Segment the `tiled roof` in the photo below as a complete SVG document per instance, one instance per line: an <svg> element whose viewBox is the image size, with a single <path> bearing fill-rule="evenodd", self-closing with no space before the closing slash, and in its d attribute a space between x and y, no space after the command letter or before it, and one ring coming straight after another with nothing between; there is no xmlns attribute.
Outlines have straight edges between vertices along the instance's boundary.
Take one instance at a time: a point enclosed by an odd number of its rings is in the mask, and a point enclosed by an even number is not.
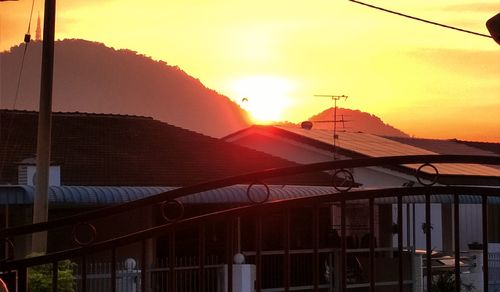
<svg viewBox="0 0 500 292"><path fill-rule="evenodd" d="M116 115L71 113L54 113L52 124L52 147L51 162L61 166L61 181L63 185L116 186L183 186L271 168L287 167L297 165L292 162L260 152L226 142L145 117ZM35 157L37 112L0 110L0 184L17 184L17 163L27 158ZM312 174L304 176L284 179L277 183L298 184L327 184L328 177L322 174Z"/></svg>

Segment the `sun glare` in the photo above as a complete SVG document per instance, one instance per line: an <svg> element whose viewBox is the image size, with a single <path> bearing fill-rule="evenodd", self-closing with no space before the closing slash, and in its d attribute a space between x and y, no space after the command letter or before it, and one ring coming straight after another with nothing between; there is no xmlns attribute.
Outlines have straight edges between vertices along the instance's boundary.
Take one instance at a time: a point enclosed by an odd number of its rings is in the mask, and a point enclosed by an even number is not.
<svg viewBox="0 0 500 292"><path fill-rule="evenodd" d="M253 121L257 123L269 123L275 121L281 121L283 118L283 113L290 103L289 97L287 96L292 89L292 85L290 81L283 78L271 76L253 76L240 79L234 82L232 86L233 95L242 108L249 112Z"/></svg>

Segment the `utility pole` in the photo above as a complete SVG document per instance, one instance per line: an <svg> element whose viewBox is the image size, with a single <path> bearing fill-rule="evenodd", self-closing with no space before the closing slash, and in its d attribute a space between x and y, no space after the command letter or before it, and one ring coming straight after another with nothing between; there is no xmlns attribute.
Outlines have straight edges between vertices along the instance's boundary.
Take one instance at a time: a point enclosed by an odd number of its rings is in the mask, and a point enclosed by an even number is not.
<svg viewBox="0 0 500 292"><path fill-rule="evenodd" d="M336 144L336 140L338 139L337 130L337 101L343 98L345 100L349 97L345 95L314 95L317 97L327 97L331 98L334 102L334 117L333 122L334 126L333 139L333 157L335 161L336 159L336 151L337 153Z"/></svg>
<svg viewBox="0 0 500 292"><path fill-rule="evenodd" d="M45 0L44 15L42 60L41 71L41 81L39 110L36 163L37 163L36 179L35 194L33 210L33 223L38 223L48 221L48 195L50 166L51 132L52 95L53 75L54 53L55 18L56 6L56 0ZM32 252L46 252L47 244L47 232L40 232L32 235Z"/></svg>

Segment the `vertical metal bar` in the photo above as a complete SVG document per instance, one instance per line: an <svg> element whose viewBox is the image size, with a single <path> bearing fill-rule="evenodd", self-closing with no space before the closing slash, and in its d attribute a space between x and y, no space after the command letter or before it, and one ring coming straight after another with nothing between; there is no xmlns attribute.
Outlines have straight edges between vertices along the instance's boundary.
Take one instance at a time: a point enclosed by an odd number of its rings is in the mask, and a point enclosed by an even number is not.
<svg viewBox="0 0 500 292"><path fill-rule="evenodd" d="M313 210L313 230L312 228L313 234L313 291L317 292L319 288L319 233L319 208L317 204L315 204Z"/></svg>
<svg viewBox="0 0 500 292"><path fill-rule="evenodd" d="M410 223L410 207L409 200L407 200L406 207L406 231L406 247L409 252L411 244L410 237L410 232L411 228Z"/></svg>
<svg viewBox="0 0 500 292"><path fill-rule="evenodd" d="M175 246L176 242L175 235L175 229L174 229L170 232L169 237L169 281L169 287L168 292L172 292L176 291L176 274L175 270L176 262L176 256L175 252L176 248Z"/></svg>
<svg viewBox="0 0 500 292"><path fill-rule="evenodd" d="M57 292L58 288L58 262L56 261L52 263L52 290L55 292Z"/></svg>
<svg viewBox="0 0 500 292"><path fill-rule="evenodd" d="M416 249L416 218L415 207L415 203L413 203L412 206L412 249L414 253Z"/></svg>
<svg viewBox="0 0 500 292"><path fill-rule="evenodd" d="M425 205L426 225L424 229L426 234L426 260L427 292L431 292L432 288L432 272L431 268L432 264L432 257L431 259L432 253L432 240L431 233L432 229L431 224L431 213L430 194L425 194Z"/></svg>
<svg viewBox="0 0 500 292"><path fill-rule="evenodd" d="M142 240L142 258L141 277L141 291L146 292L147 292L148 283L149 283L147 275L147 258L146 254L148 251L147 252L146 240Z"/></svg>
<svg viewBox="0 0 500 292"><path fill-rule="evenodd" d="M286 208L283 215L284 215L284 251L283 266L284 264L283 273L283 281L284 291L288 292L290 289L290 209Z"/></svg>
<svg viewBox="0 0 500 292"><path fill-rule="evenodd" d="M347 288L346 286L347 284L347 277L346 262L347 262L346 243L346 203L345 199L342 199L341 202L341 290L342 292L346 292Z"/></svg>
<svg viewBox="0 0 500 292"><path fill-rule="evenodd" d="M5 212L5 228L6 230L9 226L9 198L7 198L7 202L4 208ZM4 247L5 258L10 258L11 254L11 248L7 242L6 243Z"/></svg>
<svg viewBox="0 0 500 292"><path fill-rule="evenodd" d="M206 246L205 237L205 226L206 225L202 224L199 229L198 251L199 257L199 272L198 291L203 292L205 291L205 244Z"/></svg>
<svg viewBox="0 0 500 292"><path fill-rule="evenodd" d="M234 245L234 228L233 223L234 225L234 219L229 217L229 221L227 225L226 234L226 240L227 246L226 244L227 278L227 284L228 292L232 292L233 290L233 267Z"/></svg>
<svg viewBox="0 0 500 292"><path fill-rule="evenodd" d="M488 292L489 288L489 278L488 255L489 251L488 244L488 195L482 195L482 230L483 252L483 291Z"/></svg>
<svg viewBox="0 0 500 292"><path fill-rule="evenodd" d="M456 283L455 288L455 292L461 292L460 264L460 260L461 256L460 249L460 226L459 203L459 198L458 194L454 194L454 204L453 208L454 212L453 219L454 217L454 253L455 261L454 265L455 283Z"/></svg>
<svg viewBox="0 0 500 292"><path fill-rule="evenodd" d="M261 254L262 248L262 216L260 213L257 215L256 222L256 241L255 245L256 249L256 257L255 261L256 265L256 291L259 292L261 291L262 278L261 273L262 275L262 258Z"/></svg>
<svg viewBox="0 0 500 292"><path fill-rule="evenodd" d="M82 283L82 292L86 292L87 290L87 263L85 254L82 258L82 275L81 279Z"/></svg>
<svg viewBox="0 0 500 292"><path fill-rule="evenodd" d="M370 197L369 202L369 227L370 231L369 250L369 270L370 288L369 292L374 292L375 290L375 237L374 218L375 220L374 211L374 199Z"/></svg>
<svg viewBox="0 0 500 292"><path fill-rule="evenodd" d="M398 217L397 221L398 227L398 275L398 281L399 291L403 291L403 224L402 215L403 217L402 210L402 197L400 194L397 199L397 211Z"/></svg>
<svg viewBox="0 0 500 292"><path fill-rule="evenodd" d="M111 290L112 292L116 292L116 249L114 248L112 248L111 253Z"/></svg>
<svg viewBox="0 0 500 292"><path fill-rule="evenodd" d="M28 290L28 284L27 271L27 267L20 267L17 271L17 292L27 292Z"/></svg>

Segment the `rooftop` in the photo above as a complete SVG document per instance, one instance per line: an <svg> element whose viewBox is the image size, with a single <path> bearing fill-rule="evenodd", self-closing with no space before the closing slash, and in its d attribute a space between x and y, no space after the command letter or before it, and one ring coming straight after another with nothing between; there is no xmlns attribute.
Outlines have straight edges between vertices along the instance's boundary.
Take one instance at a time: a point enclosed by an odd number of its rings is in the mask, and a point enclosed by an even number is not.
<svg viewBox="0 0 500 292"><path fill-rule="evenodd" d="M52 123L52 145L51 162L61 166L61 184L66 185L109 186L184 186L251 172L297 165L292 162L260 152L213 138L146 117L102 114L74 113L54 113ZM17 184L17 164L28 158L35 157L37 122L37 112L0 110L0 184ZM330 178L323 174L312 174L293 178L285 178L278 183L311 184L326 184Z"/></svg>
<svg viewBox="0 0 500 292"><path fill-rule="evenodd" d="M485 155L498 156L495 153L470 146L451 141L403 138L384 137L366 133L358 132L349 132L339 131L337 134L336 146L339 153L351 158L370 157L378 157L408 155L450 154ZM331 151L333 143L333 134L332 130L320 129L305 129L294 126L253 126L228 136L224 139L230 140L237 135L244 135L246 131L250 132L254 131L256 135L262 134L279 136L325 150ZM500 168L481 165L467 164L437 164L439 173L445 175L464 175L477 176L496 177L500 176ZM420 165L404 165L412 169L417 169ZM427 172L432 171L430 168L423 168L422 171Z"/></svg>

